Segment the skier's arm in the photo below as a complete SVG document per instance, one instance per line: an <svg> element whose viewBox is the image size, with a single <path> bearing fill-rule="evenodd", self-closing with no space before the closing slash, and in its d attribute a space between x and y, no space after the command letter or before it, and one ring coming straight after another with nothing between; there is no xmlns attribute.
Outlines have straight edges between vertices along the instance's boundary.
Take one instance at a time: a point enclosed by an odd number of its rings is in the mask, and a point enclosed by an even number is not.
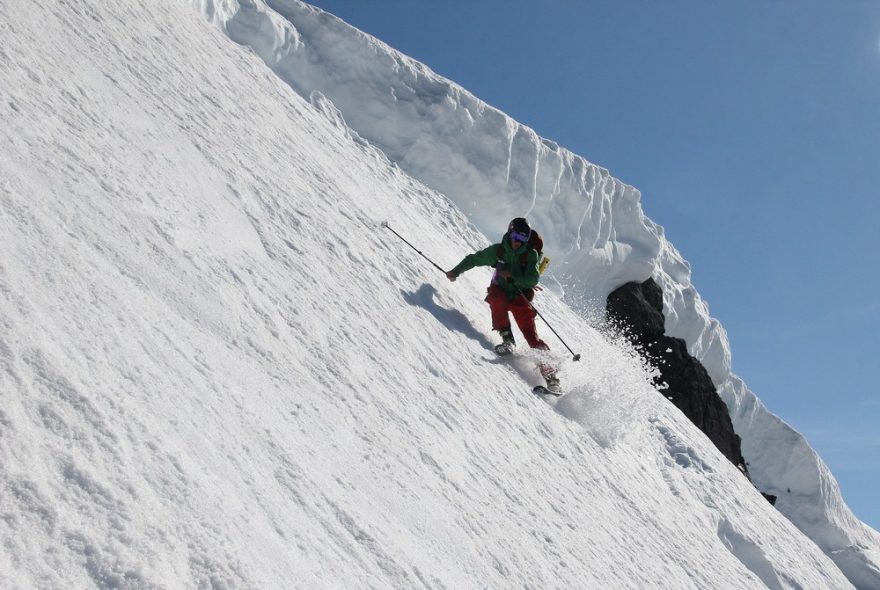
<svg viewBox="0 0 880 590"><path fill-rule="evenodd" d="M460 263L447 273L447 277L451 279L477 266L495 266L499 244L494 244L484 249L464 257Z"/></svg>

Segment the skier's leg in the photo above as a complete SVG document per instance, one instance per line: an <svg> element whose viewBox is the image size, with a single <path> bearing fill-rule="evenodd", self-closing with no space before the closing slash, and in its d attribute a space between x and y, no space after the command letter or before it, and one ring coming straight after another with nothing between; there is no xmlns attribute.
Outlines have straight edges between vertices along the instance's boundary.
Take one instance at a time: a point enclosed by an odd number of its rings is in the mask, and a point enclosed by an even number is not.
<svg viewBox="0 0 880 590"><path fill-rule="evenodd" d="M486 299L489 304L492 317L493 330L498 331L502 339L502 343L496 346L495 350L498 354L505 355L513 352L515 345L515 341L511 327L508 312L510 303L503 291L495 285L490 285Z"/></svg>
<svg viewBox="0 0 880 590"><path fill-rule="evenodd" d="M495 285L491 285L488 290L485 301L490 305L492 324L493 330L500 331L510 329L510 320L508 314L510 303L503 291Z"/></svg>
<svg viewBox="0 0 880 590"><path fill-rule="evenodd" d="M543 350L549 350L549 346L542 340L538 337L535 320L537 314L531 306L522 298L519 298L510 305L510 310L520 330L531 348Z"/></svg>
<svg viewBox="0 0 880 590"><path fill-rule="evenodd" d="M537 314L533 308L527 304L525 300L521 299L513 303L510 310L520 330L531 348L540 350L549 351L549 347L543 340L538 337L535 320ZM557 369L548 363L544 362L538 362L538 369L547 382L549 387L556 389L559 387L559 381L556 375Z"/></svg>

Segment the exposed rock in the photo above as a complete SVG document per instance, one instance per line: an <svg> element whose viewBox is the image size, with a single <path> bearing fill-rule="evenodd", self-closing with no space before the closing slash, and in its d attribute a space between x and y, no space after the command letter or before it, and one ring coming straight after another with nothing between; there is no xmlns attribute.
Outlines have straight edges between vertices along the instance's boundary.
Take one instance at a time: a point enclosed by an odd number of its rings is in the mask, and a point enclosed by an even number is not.
<svg viewBox="0 0 880 590"><path fill-rule="evenodd" d="M642 283L632 282L620 287L610 294L607 301L608 318L617 325L636 346L659 373L655 380L658 390L683 412L696 426L700 428L726 457L748 476L746 465L741 452L741 440L734 430L727 406L720 397L706 370L700 362L689 354L684 340L665 336L662 291L652 278Z"/></svg>

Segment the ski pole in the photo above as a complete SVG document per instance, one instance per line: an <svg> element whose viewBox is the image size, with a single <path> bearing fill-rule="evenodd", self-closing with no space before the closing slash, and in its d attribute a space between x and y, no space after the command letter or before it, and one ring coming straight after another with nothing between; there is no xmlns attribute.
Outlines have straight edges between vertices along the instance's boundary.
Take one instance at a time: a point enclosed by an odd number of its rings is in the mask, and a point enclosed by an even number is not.
<svg viewBox="0 0 880 590"><path fill-rule="evenodd" d="M381 225L390 231L408 245L426 260L430 263L436 268L445 274L447 272L426 256L419 250L415 248L412 244L391 228L387 221L383 221Z"/></svg>
<svg viewBox="0 0 880 590"><path fill-rule="evenodd" d="M526 302L529 306L544 322L557 337L573 356L572 360L576 362L580 360L581 355L574 352L552 326L534 306L523 293L520 289L518 293Z"/></svg>

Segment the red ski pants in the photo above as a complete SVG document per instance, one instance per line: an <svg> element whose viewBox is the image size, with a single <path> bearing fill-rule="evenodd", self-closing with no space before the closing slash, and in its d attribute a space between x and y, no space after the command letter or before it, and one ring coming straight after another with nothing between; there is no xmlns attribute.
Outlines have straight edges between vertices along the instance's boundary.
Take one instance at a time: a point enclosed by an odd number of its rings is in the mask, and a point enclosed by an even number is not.
<svg viewBox="0 0 880 590"><path fill-rule="evenodd" d="M486 301L490 305L493 330L510 329L510 321L508 313L512 314L521 332L531 348L543 350L549 350L547 344L537 336L536 323L535 324L536 313L524 295L517 295L512 302L503 290L493 283L488 290Z"/></svg>

